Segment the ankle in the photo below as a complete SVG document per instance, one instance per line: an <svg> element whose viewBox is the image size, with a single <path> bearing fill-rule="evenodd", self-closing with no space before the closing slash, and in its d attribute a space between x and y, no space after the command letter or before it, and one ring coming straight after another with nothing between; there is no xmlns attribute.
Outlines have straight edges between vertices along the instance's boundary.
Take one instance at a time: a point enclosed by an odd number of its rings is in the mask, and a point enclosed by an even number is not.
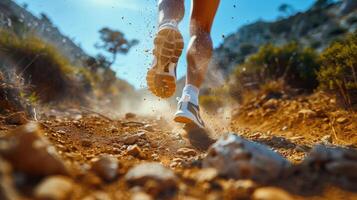
<svg viewBox="0 0 357 200"><path fill-rule="evenodd" d="M196 105L200 104L199 103L198 96L199 98L199 88L196 87L196 86L189 84L187 84L184 88L182 93L182 97L189 96L190 100L190 102Z"/></svg>

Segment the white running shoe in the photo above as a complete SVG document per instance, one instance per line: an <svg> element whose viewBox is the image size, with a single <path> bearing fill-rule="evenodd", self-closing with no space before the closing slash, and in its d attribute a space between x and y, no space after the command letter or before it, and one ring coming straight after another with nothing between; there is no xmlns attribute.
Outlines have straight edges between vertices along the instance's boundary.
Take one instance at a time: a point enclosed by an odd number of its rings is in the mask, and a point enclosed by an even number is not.
<svg viewBox="0 0 357 200"><path fill-rule="evenodd" d="M187 95L179 99L178 106L178 110L175 114L174 121L179 123L190 124L188 123L193 123L200 127L201 128L205 128L205 124L200 115L200 110L199 106L194 104L191 102L190 101L190 96Z"/></svg>
<svg viewBox="0 0 357 200"><path fill-rule="evenodd" d="M174 21L164 22L161 26L160 24L159 30L154 40L155 46L153 52L154 56L154 60L152 65L148 72L146 77L148 88L152 93L159 97L164 98L168 98L172 96L175 92L176 88L176 69L179 58L181 56L184 45L183 38L181 34L178 29L178 24Z"/></svg>

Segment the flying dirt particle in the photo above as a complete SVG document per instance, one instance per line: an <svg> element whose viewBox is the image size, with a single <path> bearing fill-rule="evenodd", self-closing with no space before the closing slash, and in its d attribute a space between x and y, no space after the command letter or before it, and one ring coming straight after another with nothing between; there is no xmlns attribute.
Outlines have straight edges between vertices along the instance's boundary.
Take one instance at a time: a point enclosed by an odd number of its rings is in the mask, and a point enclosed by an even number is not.
<svg viewBox="0 0 357 200"><path fill-rule="evenodd" d="M225 37L225 35L223 33L222 36L223 40Z"/></svg>
<svg viewBox="0 0 357 200"><path fill-rule="evenodd" d="M233 5L233 8L236 8L236 5Z"/></svg>

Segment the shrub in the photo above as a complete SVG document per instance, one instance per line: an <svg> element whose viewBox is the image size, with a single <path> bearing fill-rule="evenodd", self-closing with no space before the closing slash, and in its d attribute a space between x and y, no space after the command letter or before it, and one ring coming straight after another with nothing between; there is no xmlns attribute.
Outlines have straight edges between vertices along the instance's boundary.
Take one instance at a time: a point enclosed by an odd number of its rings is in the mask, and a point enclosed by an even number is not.
<svg viewBox="0 0 357 200"><path fill-rule="evenodd" d="M224 88L218 88L212 89L205 91L203 90L199 98L200 105L207 111L211 113L215 113L226 104L228 100L227 98L228 94L227 89L223 87Z"/></svg>
<svg viewBox="0 0 357 200"><path fill-rule="evenodd" d="M322 66L318 73L318 79L320 83L320 87L325 90L336 91L344 100L347 105L351 105L357 103L357 97L353 97L357 91L357 32L353 34L346 37L346 39L339 41L334 43L324 51L321 55L321 60Z"/></svg>
<svg viewBox="0 0 357 200"><path fill-rule="evenodd" d="M17 68L19 75L24 77L26 83L32 86L34 91L42 101L47 102L55 100L61 100L65 98L70 98L74 100L81 100L81 88L74 80L77 73L80 73L79 68L72 67L67 59L60 54L55 48L38 38L33 36L19 37L15 34L11 32L3 30L0 30L0 55L2 55L2 59L13 61L14 64Z"/></svg>
<svg viewBox="0 0 357 200"><path fill-rule="evenodd" d="M319 69L318 56L314 50L310 48L302 48L296 43L291 43L280 47L269 44L262 47L260 49L257 53L248 58L246 62L242 65L237 67L234 73L234 82L244 88L252 89L256 88L268 82L282 79L286 85L292 88L302 89L309 92L316 88L318 84L315 71Z"/></svg>

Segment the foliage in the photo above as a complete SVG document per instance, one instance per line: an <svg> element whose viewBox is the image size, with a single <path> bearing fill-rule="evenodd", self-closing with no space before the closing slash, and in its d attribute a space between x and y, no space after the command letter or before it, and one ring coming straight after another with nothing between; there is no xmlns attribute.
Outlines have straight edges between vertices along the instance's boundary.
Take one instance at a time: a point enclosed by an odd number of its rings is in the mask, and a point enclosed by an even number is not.
<svg viewBox="0 0 357 200"><path fill-rule="evenodd" d="M75 74L80 73L79 69L70 65L69 61L58 52L57 49L46 43L34 36L19 37L14 33L0 29L0 53L6 60L16 61L14 65L16 66L19 75L24 77L26 83L33 87L33 91L37 93L38 98L45 102L62 99L68 97L73 99L80 100L80 90L74 81Z"/></svg>
<svg viewBox="0 0 357 200"><path fill-rule="evenodd" d="M207 111L213 113L217 112L218 110L219 109L223 107L227 101L227 98L224 98L227 96L228 92L227 93L227 88L223 87L224 88L219 88L211 89L208 91L202 91L200 96L199 98L199 102L202 107Z"/></svg>
<svg viewBox="0 0 357 200"><path fill-rule="evenodd" d="M349 97L349 92L357 91L357 32L345 38L341 41L334 43L321 54L321 60L322 66L318 74L318 80L320 81L320 85L322 89L333 90L338 91L342 97L343 96L346 101L346 103L351 104L353 100Z"/></svg>
<svg viewBox="0 0 357 200"><path fill-rule="evenodd" d="M127 54L132 47L138 44L139 41L135 39L133 40L127 40L122 32L110 29L111 28L103 28L98 32L100 33L100 37L102 41L102 44L98 44L95 46L99 49L103 49L108 52L112 54L112 59L110 63L111 66L116 60L117 56L117 54Z"/></svg>
<svg viewBox="0 0 357 200"><path fill-rule="evenodd" d="M243 93L249 90L268 89L273 87L280 89L281 88L298 89L302 91L309 92L313 91L318 85L316 74L316 72L319 68L318 54L313 49L309 48L303 48L296 43L291 43L283 46L275 46L270 44L262 46L257 53L249 57L243 64L236 67L229 83L229 92L232 97L240 101ZM279 83L277 87L268 83L275 83L273 82ZM284 88L279 86L284 85Z"/></svg>

